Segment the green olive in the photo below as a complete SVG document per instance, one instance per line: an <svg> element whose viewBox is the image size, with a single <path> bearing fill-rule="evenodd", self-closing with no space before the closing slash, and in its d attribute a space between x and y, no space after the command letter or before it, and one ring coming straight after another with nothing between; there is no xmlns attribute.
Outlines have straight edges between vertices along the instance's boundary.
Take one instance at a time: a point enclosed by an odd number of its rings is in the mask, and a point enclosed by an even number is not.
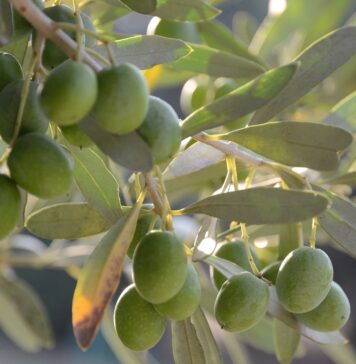
<svg viewBox="0 0 356 364"><path fill-rule="evenodd" d="M269 290L267 284L249 272L243 272L231 278L224 283L216 298L214 310L216 319L224 330L235 332L242 332L254 326L263 318L267 311L269 302Z"/></svg>
<svg viewBox="0 0 356 364"><path fill-rule="evenodd" d="M18 222L21 215L21 199L20 192L16 185L14 181L8 177L0 173L0 217L1 215L0 224L0 239L2 239L8 235L15 227Z"/></svg>
<svg viewBox="0 0 356 364"><path fill-rule="evenodd" d="M144 300L138 293L134 285L131 285L124 290L120 296L116 304L114 314L114 323L117 334L125 346L134 351L139 351L148 350L159 342L165 330L167 322L154 308L152 304Z"/></svg>
<svg viewBox="0 0 356 364"><path fill-rule="evenodd" d="M4 141L8 143L11 141L14 133L19 108L24 81L20 80L11 83L4 88L0 94L0 133ZM41 108L40 105L37 93L38 85L36 82L30 81L29 90L21 122L21 126L19 135L22 135L33 132L45 133L48 127L48 120Z"/></svg>
<svg viewBox="0 0 356 364"><path fill-rule="evenodd" d="M350 303L345 293L337 283L333 282L332 283L330 290L325 299L321 303L321 304L311 311L296 315L297 319L306 326L318 331L335 331L341 329L347 322L350 316Z"/></svg>
<svg viewBox="0 0 356 364"><path fill-rule="evenodd" d="M238 265L242 268L252 273L252 271L246 252L244 244L241 240L236 240L232 242L227 242L221 245L215 253L216 256L230 261ZM216 288L219 290L223 284L227 280L220 272L215 269L211 269L212 277ZM250 246L251 252L253 256L255 262L258 268L260 268L259 260L252 246Z"/></svg>
<svg viewBox="0 0 356 364"><path fill-rule="evenodd" d="M98 89L96 76L91 68L84 64L68 60L51 71L44 84L40 97L41 105L45 113L50 120L61 126L71 125L77 123L88 113L95 103Z"/></svg>
<svg viewBox="0 0 356 364"><path fill-rule="evenodd" d="M166 302L177 294L184 284L187 273L187 259L183 245L172 232L166 231L153 231L146 235L140 242L135 250L133 258L133 279L140 295L149 302L156 304Z"/></svg>
<svg viewBox="0 0 356 364"><path fill-rule="evenodd" d="M94 145L93 141L92 141L86 133L82 130L78 124L72 124L74 125L67 126L63 126L62 125L61 130L64 136L69 143L78 147L83 148L90 147Z"/></svg>
<svg viewBox="0 0 356 364"><path fill-rule="evenodd" d="M140 70L136 67L130 64L123 64L101 71L98 75L98 97L95 105L93 111L96 121L102 128L111 133L120 134L126 134L131 132L138 128L142 123L147 112L148 104L148 86Z"/></svg>
<svg viewBox="0 0 356 364"><path fill-rule="evenodd" d="M165 162L172 158L177 152L179 148L182 136L181 129L179 125L179 120L177 115L173 108L166 102L154 96L149 96L149 106L147 114L142 124L137 131L150 147L155 163L158 164Z"/></svg>
<svg viewBox="0 0 356 364"><path fill-rule="evenodd" d="M33 195L43 198L49 198L62 195L68 191L72 183L72 178L73 164L68 155L56 142L41 134L37 133L29 133L17 139L8 159L8 166L12 177L16 182L20 186Z"/></svg>
<svg viewBox="0 0 356 364"><path fill-rule="evenodd" d="M21 66L17 59L12 55L8 53L3 52L1 53L0 54L0 91L4 89L4 87L14 81L20 80L23 78L23 74Z"/></svg>
<svg viewBox="0 0 356 364"><path fill-rule="evenodd" d="M201 288L198 275L196 271L191 263L189 263L188 268L187 275L183 286L179 292L172 298L166 302L159 304L154 306L159 313L163 316L169 319L174 320L183 320L191 316L199 306L201 295Z"/></svg>
<svg viewBox="0 0 356 364"><path fill-rule="evenodd" d="M276 283L278 273L280 266L282 262L281 261L277 261L273 263L272 263L264 268L261 272L262 276L271 282L275 285Z"/></svg>
<svg viewBox="0 0 356 364"><path fill-rule="evenodd" d="M279 299L286 310L295 313L304 313L312 310L318 306L326 297L330 289L333 277L333 268L329 257L321 249L314 249L307 247L302 247L290 252L283 261L279 269L276 282L276 288Z"/></svg>

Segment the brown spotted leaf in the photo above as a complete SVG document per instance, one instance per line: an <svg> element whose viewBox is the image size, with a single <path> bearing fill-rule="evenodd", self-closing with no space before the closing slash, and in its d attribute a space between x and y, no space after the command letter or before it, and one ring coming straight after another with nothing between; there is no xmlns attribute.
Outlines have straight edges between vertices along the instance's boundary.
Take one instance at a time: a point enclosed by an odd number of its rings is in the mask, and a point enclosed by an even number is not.
<svg viewBox="0 0 356 364"><path fill-rule="evenodd" d="M84 350L88 349L96 334L106 307L110 302L118 286L127 250L133 237L142 201L140 198L136 205L117 222L103 238L89 257L87 262L80 274L74 294L72 306L72 320L74 332L78 345Z"/></svg>

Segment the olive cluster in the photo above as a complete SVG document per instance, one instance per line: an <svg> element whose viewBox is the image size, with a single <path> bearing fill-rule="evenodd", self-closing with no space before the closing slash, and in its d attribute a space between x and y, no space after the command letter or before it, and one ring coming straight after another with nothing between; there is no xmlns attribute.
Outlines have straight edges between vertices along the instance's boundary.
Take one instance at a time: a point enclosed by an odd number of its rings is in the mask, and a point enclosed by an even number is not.
<svg viewBox="0 0 356 364"><path fill-rule="evenodd" d="M132 270L134 283L125 289L120 296L115 307L114 320L116 331L120 339L128 348L138 351L147 350L159 342L167 326L167 320L183 320L192 315L199 305L201 294L201 289L198 275L192 264L188 262L184 246L171 231L152 231L145 235L141 240L139 235L144 234L146 221L141 218L136 229L140 233L135 235L128 254L131 255L134 247L132 262Z"/></svg>
<svg viewBox="0 0 356 364"><path fill-rule="evenodd" d="M123 135L136 131L149 146L155 163L159 164L168 160L177 152L181 141L181 130L178 123L178 117L173 108L166 102L149 94L148 86L140 70L132 64L122 64L104 69L96 74L88 65L67 58L66 54L50 41L45 40L41 64L50 71L44 79L25 81L20 64L11 54L0 53L0 134L2 139L12 147L7 163L11 178L4 175L0 176L0 211L4 217L0 223L0 238L4 237L13 230L19 219L21 212L21 199L19 187L40 198L52 198L65 194L72 184L74 163L69 152L49 136L49 122L53 125L52 130L60 130L69 143L82 147L92 146L93 142L82 130L79 124L87 114L92 115L98 126L108 133ZM57 5L43 9L44 13L55 21L76 24L78 20L72 9L64 5ZM84 28L92 29L93 25L87 15L83 14L79 20ZM93 38L83 35L82 40L85 47L91 46L96 42ZM31 27L28 23L19 24L21 16L17 21L17 29L24 30ZM68 35L75 38L74 32L67 31ZM28 89L27 96L24 101L23 92ZM33 41L38 35L34 32Z"/></svg>
<svg viewBox="0 0 356 364"><path fill-rule="evenodd" d="M262 276L274 285L280 302L284 309L293 314L299 322L312 329L319 331L335 331L341 329L346 323L350 315L350 306L347 296L339 285L333 281L333 269L331 261L324 251L308 247L301 247L289 253L283 261L276 261L262 270ZM228 280L221 274L213 268L212 273L213 282L219 291L215 304L215 316L222 327L228 331L241 332L257 324L267 311L269 299L268 285L250 272L241 273ZM237 240L232 242L228 242L221 245L215 254L219 257L230 261L249 271L251 269L242 241ZM252 249L252 254L258 269L260 264L256 254Z"/></svg>

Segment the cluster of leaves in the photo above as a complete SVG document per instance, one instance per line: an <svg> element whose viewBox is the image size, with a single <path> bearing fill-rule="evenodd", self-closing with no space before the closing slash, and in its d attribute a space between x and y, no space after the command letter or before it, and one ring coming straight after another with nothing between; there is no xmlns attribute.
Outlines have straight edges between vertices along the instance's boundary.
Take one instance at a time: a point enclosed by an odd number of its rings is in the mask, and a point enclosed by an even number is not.
<svg viewBox="0 0 356 364"><path fill-rule="evenodd" d="M81 11L90 14L99 34L98 43L90 50L103 66L107 65L107 43L110 43L110 57L118 63L129 62L142 69L152 88L181 85L195 75L203 73L213 79L222 77L235 80L240 87L190 113L181 123L183 134L188 142L181 145L181 151L164 169L158 196L180 204L191 195L198 201L180 210L178 214L206 214L195 242L193 256L213 266L229 278L242 270L236 265L201 252L202 243L207 237L217 241L232 234L239 236L239 229L234 227L217 235L217 219L246 224L251 240L263 237L267 246L258 252L266 265L297 247L300 231L308 232L313 220L319 223L327 240L355 258L356 208L348 196L352 190L339 187L356 185L354 132L356 95L353 91L355 77L354 62L356 29L351 18L340 28L351 5L351 0L333 1L322 7L323 1L289 0L287 9L279 16L269 15L257 30L254 21L247 14L236 14L236 35L215 19L221 12L213 6L219 1L185 0L123 0L118 2L106 1L78 2ZM33 351L53 346L51 330L42 306L30 288L14 276L12 268L17 266L42 267L62 268L78 280L73 302L73 325L79 346L86 350L93 340L112 297L118 287L126 256L139 216L157 212L141 208L142 198L132 207L131 200L143 181L140 176L152 176L153 160L149 147L136 132L121 137L99 130L88 117L80 125L96 145L88 148L76 148L63 140L74 159L75 185L67 196L44 201L28 196L23 218L16 232L2 243L1 308L0 323L3 330L23 349ZM289 363L298 350L301 335L321 344L342 344L346 341L339 332L319 333L297 323L293 316L282 309L272 291L269 318L244 334L233 336L222 335L222 343L232 357L245 358L237 343L248 343L268 352L274 350L269 333L274 330L276 355L282 363ZM200 308L191 318L172 324L174 358L177 363L220 363L222 358L203 312ZM153 15L168 21L194 24L198 41L193 42L156 35L122 35L112 32L113 22L131 12ZM14 33L11 3L18 6L19 0L9 2L1 0L1 38L2 50L17 56L26 72L31 51L31 33ZM231 192L231 157L237 160L239 180L249 185L253 175L255 186ZM202 271L201 278L206 298L201 302L206 314L211 315L211 302L214 293ZM126 363L144 361L140 355L129 352L122 347L116 354ZM20 233L24 225L36 237L55 240L48 248ZM326 353L340 362L349 355L348 349ZM228 185L217 191L225 176ZM121 204L118 185L126 203ZM124 179L128 173L135 173L135 178ZM274 252L279 237L278 257ZM104 327L104 334L110 335L110 328ZM303 167L303 174L296 170L292 167ZM322 12L315 20L315 9Z"/></svg>

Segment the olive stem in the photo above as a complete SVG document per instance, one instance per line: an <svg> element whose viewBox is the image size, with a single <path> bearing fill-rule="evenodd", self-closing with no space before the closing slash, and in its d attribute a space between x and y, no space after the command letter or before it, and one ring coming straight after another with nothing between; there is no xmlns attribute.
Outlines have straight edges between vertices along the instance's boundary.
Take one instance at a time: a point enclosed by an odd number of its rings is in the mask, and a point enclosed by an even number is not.
<svg viewBox="0 0 356 364"><path fill-rule="evenodd" d="M247 230L246 225L242 223L240 223L241 229L241 237L244 244L248 259L249 263L254 274L259 277L261 276L259 269L257 267L252 255L249 243L249 236Z"/></svg>
<svg viewBox="0 0 356 364"><path fill-rule="evenodd" d="M55 23L57 27L63 30L78 31L79 31L84 34L93 37L91 38L95 38L103 43L107 43L109 40L108 38L97 33L87 29L80 26L80 24L78 25L62 22L57 22Z"/></svg>
<svg viewBox="0 0 356 364"><path fill-rule="evenodd" d="M316 234L318 226L318 221L317 217L314 217L312 220L312 228L309 241L309 244L311 248L315 248L316 246Z"/></svg>
<svg viewBox="0 0 356 364"><path fill-rule="evenodd" d="M94 57L101 62L109 66L111 65L110 61L106 58L97 52L92 49L88 48L87 47L86 52L89 54Z"/></svg>
<svg viewBox="0 0 356 364"><path fill-rule="evenodd" d="M76 0L73 0L72 3L73 3L73 7L75 11L76 22L77 26L76 33L76 39L77 45L76 60L79 62L81 62L81 52L83 47L82 46L82 40L83 34L81 30L81 23L80 10L79 8Z"/></svg>
<svg viewBox="0 0 356 364"><path fill-rule="evenodd" d="M22 16L41 34L46 38L50 39L54 43L66 53L69 58L75 59L78 46L79 45L62 30L57 27L55 22L54 22L39 9L32 1L24 0L9 0ZM100 71L103 67L83 50L81 50L81 56L82 60L96 71Z"/></svg>

